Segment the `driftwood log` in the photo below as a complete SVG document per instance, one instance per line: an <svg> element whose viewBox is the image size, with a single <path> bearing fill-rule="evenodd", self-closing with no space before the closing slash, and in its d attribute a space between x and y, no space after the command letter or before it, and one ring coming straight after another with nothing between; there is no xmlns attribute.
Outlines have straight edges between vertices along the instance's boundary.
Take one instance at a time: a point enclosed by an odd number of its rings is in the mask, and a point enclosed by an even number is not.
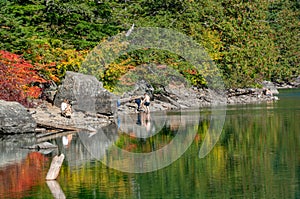
<svg viewBox="0 0 300 199"><path fill-rule="evenodd" d="M59 130L57 129L68 131L72 131L81 130L78 128L69 126L62 124L57 124L53 122L45 122L37 121L37 125L40 127L48 128L52 129L56 129Z"/></svg>
<svg viewBox="0 0 300 199"><path fill-rule="evenodd" d="M46 180L54 180L58 177L60 170L61 167L64 159L65 158L64 154L62 154L59 156L56 155L52 160L49 171L48 172L46 178Z"/></svg>

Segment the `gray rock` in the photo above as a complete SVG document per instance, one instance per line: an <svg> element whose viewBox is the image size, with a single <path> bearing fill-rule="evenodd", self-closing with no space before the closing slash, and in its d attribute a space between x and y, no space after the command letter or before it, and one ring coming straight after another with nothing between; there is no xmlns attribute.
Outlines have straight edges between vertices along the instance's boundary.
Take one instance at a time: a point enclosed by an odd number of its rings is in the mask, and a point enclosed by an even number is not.
<svg viewBox="0 0 300 199"><path fill-rule="evenodd" d="M56 91L50 90L45 91L43 92L45 96L47 101L51 103L53 103L55 96L57 91L55 90Z"/></svg>
<svg viewBox="0 0 300 199"><path fill-rule="evenodd" d="M66 74L65 78L62 83L59 87L56 96L54 100L54 106L60 107L61 103L63 99L67 99L71 101L73 110L78 111L89 112L93 112L110 115L114 113L116 109L116 96L103 88L103 84L96 79L96 77L68 71Z"/></svg>
<svg viewBox="0 0 300 199"><path fill-rule="evenodd" d="M95 106L96 112L101 114L108 115L113 115L116 110L117 101L115 96L113 94L106 90L105 90L101 92L100 92L96 99Z"/></svg>
<svg viewBox="0 0 300 199"><path fill-rule="evenodd" d="M244 93L246 92L246 89L239 88L235 90L237 91L235 92Z"/></svg>
<svg viewBox="0 0 300 199"><path fill-rule="evenodd" d="M57 85L54 83L56 82L50 81L50 83L49 83L44 86L43 93L43 97L45 97L45 98L48 102L53 103L57 90Z"/></svg>
<svg viewBox="0 0 300 199"><path fill-rule="evenodd" d="M298 76L295 80L291 82L292 86L295 87L296 87L300 88L300 76Z"/></svg>
<svg viewBox="0 0 300 199"><path fill-rule="evenodd" d="M227 95L228 96L227 103L230 104L242 104L257 103L269 101L275 101L279 100L278 97L271 95L267 95L266 92L266 88L262 89L254 88L247 88L243 89L236 89L235 92L228 90Z"/></svg>
<svg viewBox="0 0 300 199"><path fill-rule="evenodd" d="M150 97L152 97L153 91L154 93L154 89L153 86L148 83L144 80L139 80L141 81L136 82L134 87L132 91L124 93L122 97L125 98L125 97L140 96L144 95L145 91L146 92L151 95Z"/></svg>
<svg viewBox="0 0 300 199"><path fill-rule="evenodd" d="M34 132L35 129L37 125L35 121L31 115L24 106L23 106L17 102L9 102L1 100L0 101L0 133L9 134L17 133L21 133Z"/></svg>
<svg viewBox="0 0 300 199"><path fill-rule="evenodd" d="M192 87L187 84L183 82L174 81L164 85L160 85L160 87L156 87L156 90L151 97L151 103L150 108L151 112L164 110L185 109L204 107L212 105L221 104L225 104L227 99L226 95L219 91L214 91L210 89L199 89L195 87ZM125 99L129 99L134 96L144 93L146 91L151 93L151 86L141 81L137 83L136 88L132 91L125 94ZM119 111L122 112L129 113L136 110L137 106L133 103L124 103L119 107Z"/></svg>

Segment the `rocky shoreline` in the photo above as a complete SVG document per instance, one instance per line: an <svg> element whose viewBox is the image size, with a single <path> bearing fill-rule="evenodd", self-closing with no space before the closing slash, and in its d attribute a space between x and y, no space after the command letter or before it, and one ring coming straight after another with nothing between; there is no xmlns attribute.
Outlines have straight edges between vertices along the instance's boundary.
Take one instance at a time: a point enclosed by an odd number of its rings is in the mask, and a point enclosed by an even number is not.
<svg viewBox="0 0 300 199"><path fill-rule="evenodd" d="M258 103L270 101L272 102L279 100L277 96L278 91L275 85L270 82L262 82L263 88L230 89L223 93L219 93L209 89L199 89L192 87L188 88L181 84L170 84L162 88L159 92L155 92L152 86L142 81L137 83L133 90L118 98L117 96L104 89L102 83L98 81L95 77L72 72L67 72L66 76L61 85L57 90L55 97L52 96L55 90L46 90L48 101L36 100L37 107L29 109L25 108L17 102L7 102L1 100L0 105L0 133L5 134L36 132L44 129L58 129L66 131L75 131L79 130L94 131L99 128L106 126L113 123L117 112L121 112L127 114L136 113L137 105L133 99L137 96L141 96L145 91L150 94L152 99L150 107L150 111L162 111L186 109L191 109L195 107L208 107L213 105L230 104L241 104ZM63 99L69 99L72 103L73 114L71 118L66 118L60 115L60 104ZM300 77L294 83L284 88L297 87L300 85ZM268 94L266 90L270 91Z"/></svg>

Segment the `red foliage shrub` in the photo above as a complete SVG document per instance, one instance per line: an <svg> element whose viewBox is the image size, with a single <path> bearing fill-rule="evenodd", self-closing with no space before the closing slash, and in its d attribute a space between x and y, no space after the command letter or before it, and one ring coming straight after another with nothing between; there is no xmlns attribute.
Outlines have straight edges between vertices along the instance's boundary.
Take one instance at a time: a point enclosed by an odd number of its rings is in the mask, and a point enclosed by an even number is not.
<svg viewBox="0 0 300 199"><path fill-rule="evenodd" d="M29 103L28 98L38 98L42 92L41 88L37 86L40 83L46 83L46 80L40 77L32 64L15 54L6 51L0 50L0 99L11 101L16 101L22 104L27 107L31 106L30 101Z"/></svg>

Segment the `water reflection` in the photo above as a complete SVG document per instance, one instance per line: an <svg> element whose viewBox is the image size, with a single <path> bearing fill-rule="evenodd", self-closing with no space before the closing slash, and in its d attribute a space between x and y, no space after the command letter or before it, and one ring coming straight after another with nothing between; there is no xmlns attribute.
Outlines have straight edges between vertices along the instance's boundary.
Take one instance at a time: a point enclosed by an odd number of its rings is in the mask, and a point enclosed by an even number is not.
<svg viewBox="0 0 300 199"><path fill-rule="evenodd" d="M36 143L36 140L34 134L20 134L16 135L0 135L0 152L1 150L0 157L0 167L2 167L8 165L12 163L20 162L24 159L25 159L29 151L21 149L22 147L26 146L30 146Z"/></svg>
<svg viewBox="0 0 300 199"><path fill-rule="evenodd" d="M182 155L192 142L196 133L196 129L199 121L199 114L189 112L189 114L170 114L154 113L146 115L147 113L128 115L119 118L119 125L113 124L93 132L79 132L71 136L63 136L62 140L58 140L58 144L61 152L65 154L67 163L71 167L79 167L90 161L99 160L111 168L122 167L123 170L127 168L134 170L135 167L140 168L143 164L142 168L157 166L161 161L165 165L170 164ZM148 120L148 126L142 126L143 122L136 124L139 119L144 120ZM131 157L132 153L133 151L136 157ZM136 153L141 153L141 155L136 155ZM155 152L156 154L150 153ZM191 130L186 129L191 128Z"/></svg>
<svg viewBox="0 0 300 199"><path fill-rule="evenodd" d="M29 191L33 189L35 186L39 186L45 182L45 178L46 172L45 168L47 168L49 163L49 159L42 154L38 152L29 152L25 158L20 161L5 166L0 169L0 194L0 198L21 198L25 196L29 196L30 195Z"/></svg>
<svg viewBox="0 0 300 199"><path fill-rule="evenodd" d="M149 120L148 123L149 127L142 126L143 123L150 119L150 114L138 115L138 119L145 120L137 124L135 120L131 120L131 117L125 115L121 119L120 126L120 130L122 133L116 144L111 147L101 161L107 166L124 172L139 173L150 172L167 166L179 158L187 149L191 144L197 132L193 127L197 126L200 118L199 116L199 112L195 111L194 112L170 114L155 113L151 113L151 123ZM139 118L140 117L146 117L144 118Z"/></svg>
<svg viewBox="0 0 300 199"><path fill-rule="evenodd" d="M78 168L90 161L97 160L101 159L105 153L108 148L117 140L118 136L117 127L114 123L110 125L92 132L90 131L86 131L74 132L63 136L54 140L55 144L57 144L61 153L65 154L65 160L69 167L74 168Z"/></svg>
<svg viewBox="0 0 300 199"><path fill-rule="evenodd" d="M59 184L56 180L49 180L45 182L47 183L47 185L49 188L54 199L65 199L66 197Z"/></svg>
<svg viewBox="0 0 300 199"><path fill-rule="evenodd" d="M139 113L133 114L120 114L117 116L117 120L119 131L125 133L134 137L143 138L148 138L153 136L158 133L166 124L166 118L167 116L165 112L150 113L140 112Z"/></svg>
<svg viewBox="0 0 300 199"><path fill-rule="evenodd" d="M97 160L101 159L105 154L109 147L113 145L114 143L118 138L118 134L117 127L114 123L110 125L100 129L96 129L98 131L90 134L86 132L82 132L78 133L78 135L82 143L91 156L93 158Z"/></svg>
<svg viewBox="0 0 300 199"><path fill-rule="evenodd" d="M266 103L250 105L229 106L225 123L219 142L205 158L199 160L198 153L211 124L211 112L202 108L200 118L197 123L191 118L185 118L176 113L172 113L160 116L162 121L156 119L152 112L150 116L151 124L150 131L146 134L146 127L138 124L138 115L130 115L132 123L111 126L98 132L78 132L64 138L60 137L48 140L59 146L59 151L67 156L57 181L67 198L300 198L300 122L300 89L297 95L288 93L279 97L281 101L271 104ZM1 143L5 152L1 155L10 159L10 164L3 163L0 169L0 198L53 198L47 184L43 180L48 169L47 163L54 153L46 155L28 151L19 152L12 142L7 144ZM122 172L106 167L100 160L106 157L114 145L124 150L137 153L145 153L159 150L165 147L177 136L179 127L184 127L185 136L191 135L188 131L197 130L193 143L181 157L167 167L156 171L140 174ZM143 127L138 134L133 132L140 127ZM110 160L118 156L110 156ZM136 165L127 164L128 167ZM14 157L14 153L20 153Z"/></svg>

